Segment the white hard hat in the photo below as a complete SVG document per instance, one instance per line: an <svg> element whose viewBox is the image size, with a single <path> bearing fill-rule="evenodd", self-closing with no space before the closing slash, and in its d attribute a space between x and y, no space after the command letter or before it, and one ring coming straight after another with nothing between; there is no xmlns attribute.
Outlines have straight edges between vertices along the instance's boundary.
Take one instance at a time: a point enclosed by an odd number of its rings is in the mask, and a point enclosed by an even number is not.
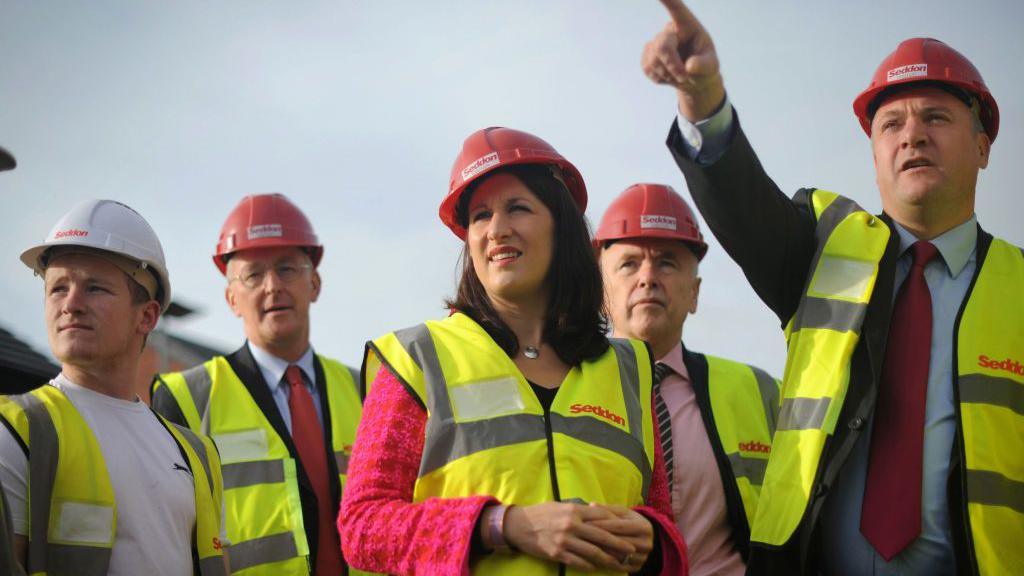
<svg viewBox="0 0 1024 576"><path fill-rule="evenodd" d="M24 251L21 255L21 260L41 276L46 271L46 250L59 246L77 247L99 250L122 256L137 264L137 268L124 271L143 286L153 283L135 274L149 274L155 278L157 288L154 296L161 306L161 311L165 311L170 304L171 289L162 246L155 232L142 216L126 205L116 201L94 199L81 202L60 219L43 242Z"/></svg>

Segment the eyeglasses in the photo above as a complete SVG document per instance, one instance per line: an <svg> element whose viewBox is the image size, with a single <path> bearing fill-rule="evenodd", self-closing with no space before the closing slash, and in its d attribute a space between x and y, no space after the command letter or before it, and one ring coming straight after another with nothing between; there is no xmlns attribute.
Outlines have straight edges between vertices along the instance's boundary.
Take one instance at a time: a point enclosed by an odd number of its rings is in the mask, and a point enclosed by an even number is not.
<svg viewBox="0 0 1024 576"><path fill-rule="evenodd" d="M282 283L288 284L293 282L300 278L308 270L312 269L312 265L307 263L303 264L293 263L282 263L269 268L254 267L231 277L228 282L238 280L248 289L254 289L263 285L267 277L268 271L272 270L274 274Z"/></svg>

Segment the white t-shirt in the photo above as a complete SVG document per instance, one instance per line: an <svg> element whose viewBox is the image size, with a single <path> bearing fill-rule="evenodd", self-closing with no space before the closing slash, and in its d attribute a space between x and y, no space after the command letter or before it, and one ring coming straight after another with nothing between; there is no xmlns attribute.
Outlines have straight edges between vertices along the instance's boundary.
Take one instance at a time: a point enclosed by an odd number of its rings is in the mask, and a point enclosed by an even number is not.
<svg viewBox="0 0 1024 576"><path fill-rule="evenodd" d="M196 520L193 481L189 468L172 436L143 402L121 400L78 386L60 375L49 384L63 391L85 420L99 443L115 494L117 506L116 533L108 575L113 576L157 575L162 576L193 576L191 539ZM26 491L28 464L21 447L6 426L0 425L0 480L8 497L15 533L27 536Z"/></svg>

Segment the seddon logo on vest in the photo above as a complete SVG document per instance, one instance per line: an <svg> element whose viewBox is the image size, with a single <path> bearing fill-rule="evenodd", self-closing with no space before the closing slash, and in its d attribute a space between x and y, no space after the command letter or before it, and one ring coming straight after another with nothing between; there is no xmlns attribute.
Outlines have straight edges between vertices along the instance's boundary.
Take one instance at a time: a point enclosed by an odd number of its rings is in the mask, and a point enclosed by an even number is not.
<svg viewBox="0 0 1024 576"><path fill-rule="evenodd" d="M1007 358L1003 360L992 359L983 354L978 356L978 364L980 367L1004 371L1018 375L1024 375L1024 364L1011 358Z"/></svg>
<svg viewBox="0 0 1024 576"><path fill-rule="evenodd" d="M570 406L570 410L572 414L585 413L590 413L610 421L620 426L624 426L625 422L624 418L603 407L594 405L577 403Z"/></svg>
<svg viewBox="0 0 1024 576"><path fill-rule="evenodd" d="M747 442L740 442L738 446L740 452L769 454L771 450L770 446L760 442L752 440Z"/></svg>

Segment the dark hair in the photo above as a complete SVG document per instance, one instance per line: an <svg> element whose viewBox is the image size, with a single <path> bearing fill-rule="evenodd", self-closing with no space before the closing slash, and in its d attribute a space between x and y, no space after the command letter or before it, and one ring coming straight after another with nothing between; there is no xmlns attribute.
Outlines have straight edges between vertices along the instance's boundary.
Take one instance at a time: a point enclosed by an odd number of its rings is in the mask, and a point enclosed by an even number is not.
<svg viewBox="0 0 1024 576"><path fill-rule="evenodd" d="M608 323L603 313L603 290L602 279L591 242L589 226L564 184L553 176L550 167L543 165L514 165L499 169L472 183L461 196L455 211L460 223L467 228L469 200L480 183L496 173L508 173L518 178L550 211L554 220L553 255L547 279L551 292L543 332L544 341L551 345L560 359L570 365L577 365L582 361L596 358L605 352L609 345L606 334ZM519 352L519 343L516 336L495 310L475 271L465 245L461 256L462 272L455 298L445 301L449 308L464 313L482 326L495 342L512 358Z"/></svg>

